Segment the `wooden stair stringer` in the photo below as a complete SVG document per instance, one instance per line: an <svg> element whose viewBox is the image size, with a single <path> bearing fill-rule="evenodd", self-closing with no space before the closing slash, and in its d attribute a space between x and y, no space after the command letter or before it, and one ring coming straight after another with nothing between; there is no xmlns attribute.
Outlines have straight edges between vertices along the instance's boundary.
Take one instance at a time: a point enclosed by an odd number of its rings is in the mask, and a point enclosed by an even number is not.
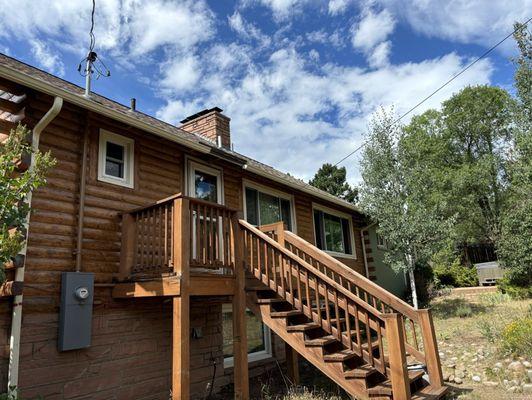
<svg viewBox="0 0 532 400"><path fill-rule="evenodd" d="M286 328L286 323L284 319L270 317L270 306L267 304L257 304L257 296L252 292L248 292L247 297L247 307L267 326L284 341L291 346L294 350L322 372L334 382L344 389L350 395L362 400L369 399L366 388L361 383L356 380L350 379L345 379L340 363L331 363L324 361L322 349L318 347L309 347L305 346L305 339L304 332L288 332Z"/></svg>

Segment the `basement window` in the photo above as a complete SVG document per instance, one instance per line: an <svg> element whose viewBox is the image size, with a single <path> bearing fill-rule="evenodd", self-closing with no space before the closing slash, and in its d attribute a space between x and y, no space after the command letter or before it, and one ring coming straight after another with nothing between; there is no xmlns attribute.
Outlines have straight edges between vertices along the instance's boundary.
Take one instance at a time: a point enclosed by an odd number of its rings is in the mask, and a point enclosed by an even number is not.
<svg viewBox="0 0 532 400"><path fill-rule="evenodd" d="M246 309L246 324L248 352L248 361L253 362L265 359L272 358L271 330L265 325L250 310ZM223 345L224 367L229 368L234 366L233 348L233 331L232 304L222 304L222 323Z"/></svg>
<svg viewBox="0 0 532 400"><path fill-rule="evenodd" d="M100 130L98 164L98 180L105 182L130 188L134 188L134 140L102 129Z"/></svg>
<svg viewBox="0 0 532 400"><path fill-rule="evenodd" d="M342 257L355 258L354 247L354 242L352 222L349 215L320 207L315 206L313 212L314 226L316 246L332 255Z"/></svg>

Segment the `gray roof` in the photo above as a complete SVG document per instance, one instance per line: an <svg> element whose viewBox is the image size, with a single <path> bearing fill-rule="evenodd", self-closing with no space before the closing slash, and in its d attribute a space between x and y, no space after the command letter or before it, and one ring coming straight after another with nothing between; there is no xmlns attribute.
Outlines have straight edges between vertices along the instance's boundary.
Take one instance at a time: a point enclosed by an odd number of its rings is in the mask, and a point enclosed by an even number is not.
<svg viewBox="0 0 532 400"><path fill-rule="evenodd" d="M10 57L0 53L0 76L40 91L53 95L57 95L84 108L92 109L97 112L108 111L107 115L127 123L138 123L139 128L170 139L174 139L183 145L195 148L207 148L211 154L224 154L247 165L252 171L286 185L295 188L350 209L358 211L354 205L315 187L301 180L267 165L232 150L217 147L216 144L196 134L185 131L180 128L138 111L131 111L130 108L117 102L92 92L89 98L84 96L84 88Z"/></svg>

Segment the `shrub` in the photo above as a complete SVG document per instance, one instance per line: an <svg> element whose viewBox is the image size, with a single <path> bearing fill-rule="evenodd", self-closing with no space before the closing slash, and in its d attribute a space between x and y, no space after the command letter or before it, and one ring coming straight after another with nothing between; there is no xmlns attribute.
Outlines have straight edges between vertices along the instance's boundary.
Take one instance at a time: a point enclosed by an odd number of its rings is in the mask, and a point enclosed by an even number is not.
<svg viewBox="0 0 532 400"><path fill-rule="evenodd" d="M438 287L446 287L450 286L455 287L469 287L478 285L478 278L476 269L474 268L461 265L459 258L457 258L451 263L435 261L433 265L434 278L435 282Z"/></svg>
<svg viewBox="0 0 532 400"><path fill-rule="evenodd" d="M519 300L532 298L532 287L525 287L517 286L512 283L509 278L505 277L499 281L497 285L499 290L503 293L508 295L513 299Z"/></svg>
<svg viewBox="0 0 532 400"><path fill-rule="evenodd" d="M502 333L502 338L503 348L510 353L519 356L524 356L528 358L532 358L532 317L526 317L524 318L518 319L512 322L505 327Z"/></svg>

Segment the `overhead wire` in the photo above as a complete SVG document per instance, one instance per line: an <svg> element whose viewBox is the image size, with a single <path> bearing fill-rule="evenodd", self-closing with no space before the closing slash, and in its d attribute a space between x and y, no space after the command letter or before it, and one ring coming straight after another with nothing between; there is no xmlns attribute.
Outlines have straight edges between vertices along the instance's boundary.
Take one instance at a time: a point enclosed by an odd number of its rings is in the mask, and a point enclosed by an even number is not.
<svg viewBox="0 0 532 400"><path fill-rule="evenodd" d="M455 74L444 83L435 90L393 121L388 125L388 129L402 120L406 116L416 109L421 105L428 100L458 77L468 70L474 65L489 54L496 48L513 35L518 31L525 28L532 19L532 17L515 29L494 45L477 58L472 62ZM336 166L340 164L347 159L364 147L368 142L364 142L340 160L333 165Z"/></svg>

